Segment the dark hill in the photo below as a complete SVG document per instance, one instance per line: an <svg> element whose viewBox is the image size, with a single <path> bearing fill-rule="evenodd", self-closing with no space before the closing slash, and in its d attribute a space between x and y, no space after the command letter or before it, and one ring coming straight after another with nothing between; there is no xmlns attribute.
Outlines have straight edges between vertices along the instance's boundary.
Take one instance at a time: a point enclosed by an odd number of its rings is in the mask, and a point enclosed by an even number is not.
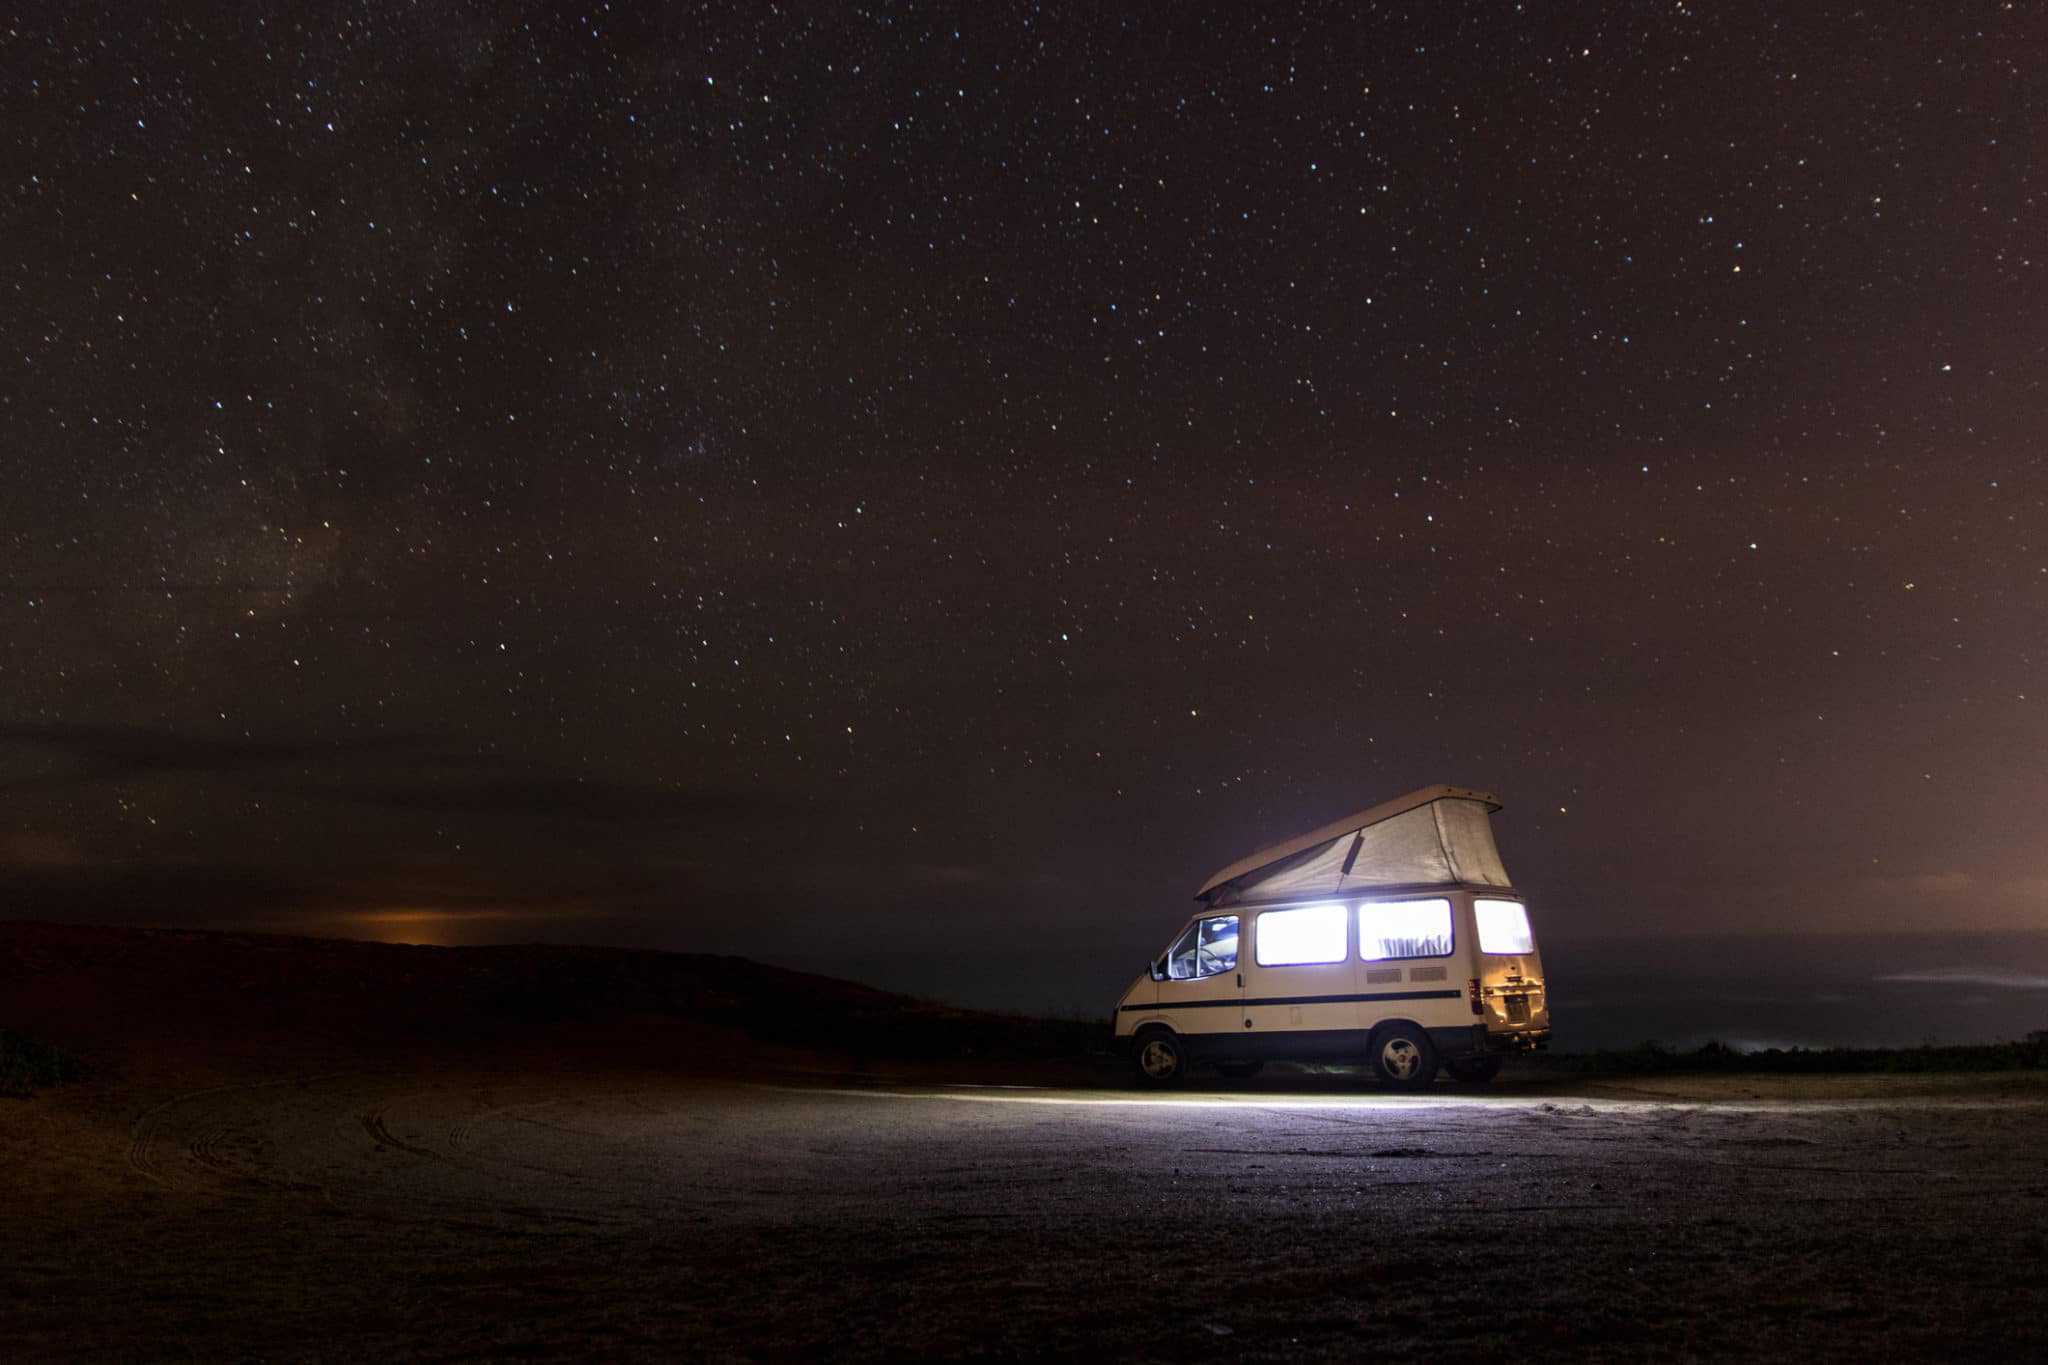
<svg viewBox="0 0 2048 1365"><path fill-rule="evenodd" d="M164 1048L217 1050L236 1055L434 1048L488 1051L504 1045L607 1046L646 1051L651 1059L716 1068L744 1065L761 1049L812 1051L855 1060L1028 1062L1080 1057L1107 1044L1102 1027L973 1011L735 957L592 947L541 945L442 948L264 934L0 922L0 1025L76 1050L90 1061Z"/></svg>

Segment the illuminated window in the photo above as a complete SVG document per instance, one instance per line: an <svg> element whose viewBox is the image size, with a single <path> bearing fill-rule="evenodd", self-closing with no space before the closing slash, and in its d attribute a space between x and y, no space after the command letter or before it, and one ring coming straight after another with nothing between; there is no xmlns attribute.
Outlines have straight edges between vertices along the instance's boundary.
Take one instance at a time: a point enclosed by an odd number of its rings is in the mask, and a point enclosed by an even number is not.
<svg viewBox="0 0 2048 1365"><path fill-rule="evenodd" d="M1167 952L1167 977L1174 980L1188 980L1234 971L1237 965L1238 918L1233 915L1205 918L1190 926Z"/></svg>
<svg viewBox="0 0 2048 1365"><path fill-rule="evenodd" d="M1369 961L1407 958L1448 956L1452 950L1451 904L1447 898L1364 902L1358 907L1360 958Z"/></svg>
<svg viewBox="0 0 2048 1365"><path fill-rule="evenodd" d="M1255 958L1261 966L1274 966L1342 962L1346 953L1346 918L1342 904L1330 903L1295 909L1265 912L1259 916Z"/></svg>
<svg viewBox="0 0 2048 1365"><path fill-rule="evenodd" d="M1529 954L1534 952L1532 935L1523 903L1508 900L1478 899L1474 903L1479 945L1482 952L1497 954Z"/></svg>

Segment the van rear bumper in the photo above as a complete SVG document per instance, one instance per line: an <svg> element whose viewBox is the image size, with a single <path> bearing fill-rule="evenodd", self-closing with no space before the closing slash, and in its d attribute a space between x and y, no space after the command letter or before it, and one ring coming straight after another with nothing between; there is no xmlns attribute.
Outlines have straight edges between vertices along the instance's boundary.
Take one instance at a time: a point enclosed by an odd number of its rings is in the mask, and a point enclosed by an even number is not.
<svg viewBox="0 0 2048 1365"><path fill-rule="evenodd" d="M1429 1029L1430 1037L1440 1057L1449 1058L1547 1050L1550 1038L1549 1028L1490 1031L1484 1023L1476 1025Z"/></svg>

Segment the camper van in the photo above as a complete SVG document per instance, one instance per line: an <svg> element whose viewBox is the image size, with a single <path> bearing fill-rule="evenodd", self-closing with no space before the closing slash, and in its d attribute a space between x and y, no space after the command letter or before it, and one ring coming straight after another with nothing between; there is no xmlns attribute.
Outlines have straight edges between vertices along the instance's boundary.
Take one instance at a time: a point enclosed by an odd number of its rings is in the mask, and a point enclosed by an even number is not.
<svg viewBox="0 0 2048 1365"><path fill-rule="evenodd" d="M1490 793L1440 784L1386 802L1250 855L1210 876L1196 895L1201 906L1115 1006L1115 1028L1142 1086L1175 1085L1196 1065L1211 1065L1229 1077L1248 1077L1269 1060L1364 1062L1389 1086L1410 1089L1430 1084L1442 1068L1462 1082L1490 1081L1506 1053L1548 1046L1550 1002L1525 900L1509 883L1492 836L1490 817L1502 804Z"/></svg>

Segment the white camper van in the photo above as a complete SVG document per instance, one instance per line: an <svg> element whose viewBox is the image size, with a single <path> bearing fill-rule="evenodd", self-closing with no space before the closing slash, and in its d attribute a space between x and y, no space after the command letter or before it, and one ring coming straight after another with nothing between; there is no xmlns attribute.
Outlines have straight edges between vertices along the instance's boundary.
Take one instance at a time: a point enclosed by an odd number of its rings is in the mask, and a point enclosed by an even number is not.
<svg viewBox="0 0 2048 1365"><path fill-rule="evenodd" d="M1439 784L1408 794L1257 852L1217 872L1196 893L1203 907L1118 1000L1114 1024L1142 1085L1177 1084L1192 1065L1211 1064L1229 1076L1250 1076L1268 1059L1364 1061L1389 1085L1415 1088L1433 1082L1441 1065L1460 1081L1491 1080L1506 1052L1546 1047L1550 1029L1544 977L1524 899L1510 884L1492 837L1489 816L1502 805L1489 793Z"/></svg>

